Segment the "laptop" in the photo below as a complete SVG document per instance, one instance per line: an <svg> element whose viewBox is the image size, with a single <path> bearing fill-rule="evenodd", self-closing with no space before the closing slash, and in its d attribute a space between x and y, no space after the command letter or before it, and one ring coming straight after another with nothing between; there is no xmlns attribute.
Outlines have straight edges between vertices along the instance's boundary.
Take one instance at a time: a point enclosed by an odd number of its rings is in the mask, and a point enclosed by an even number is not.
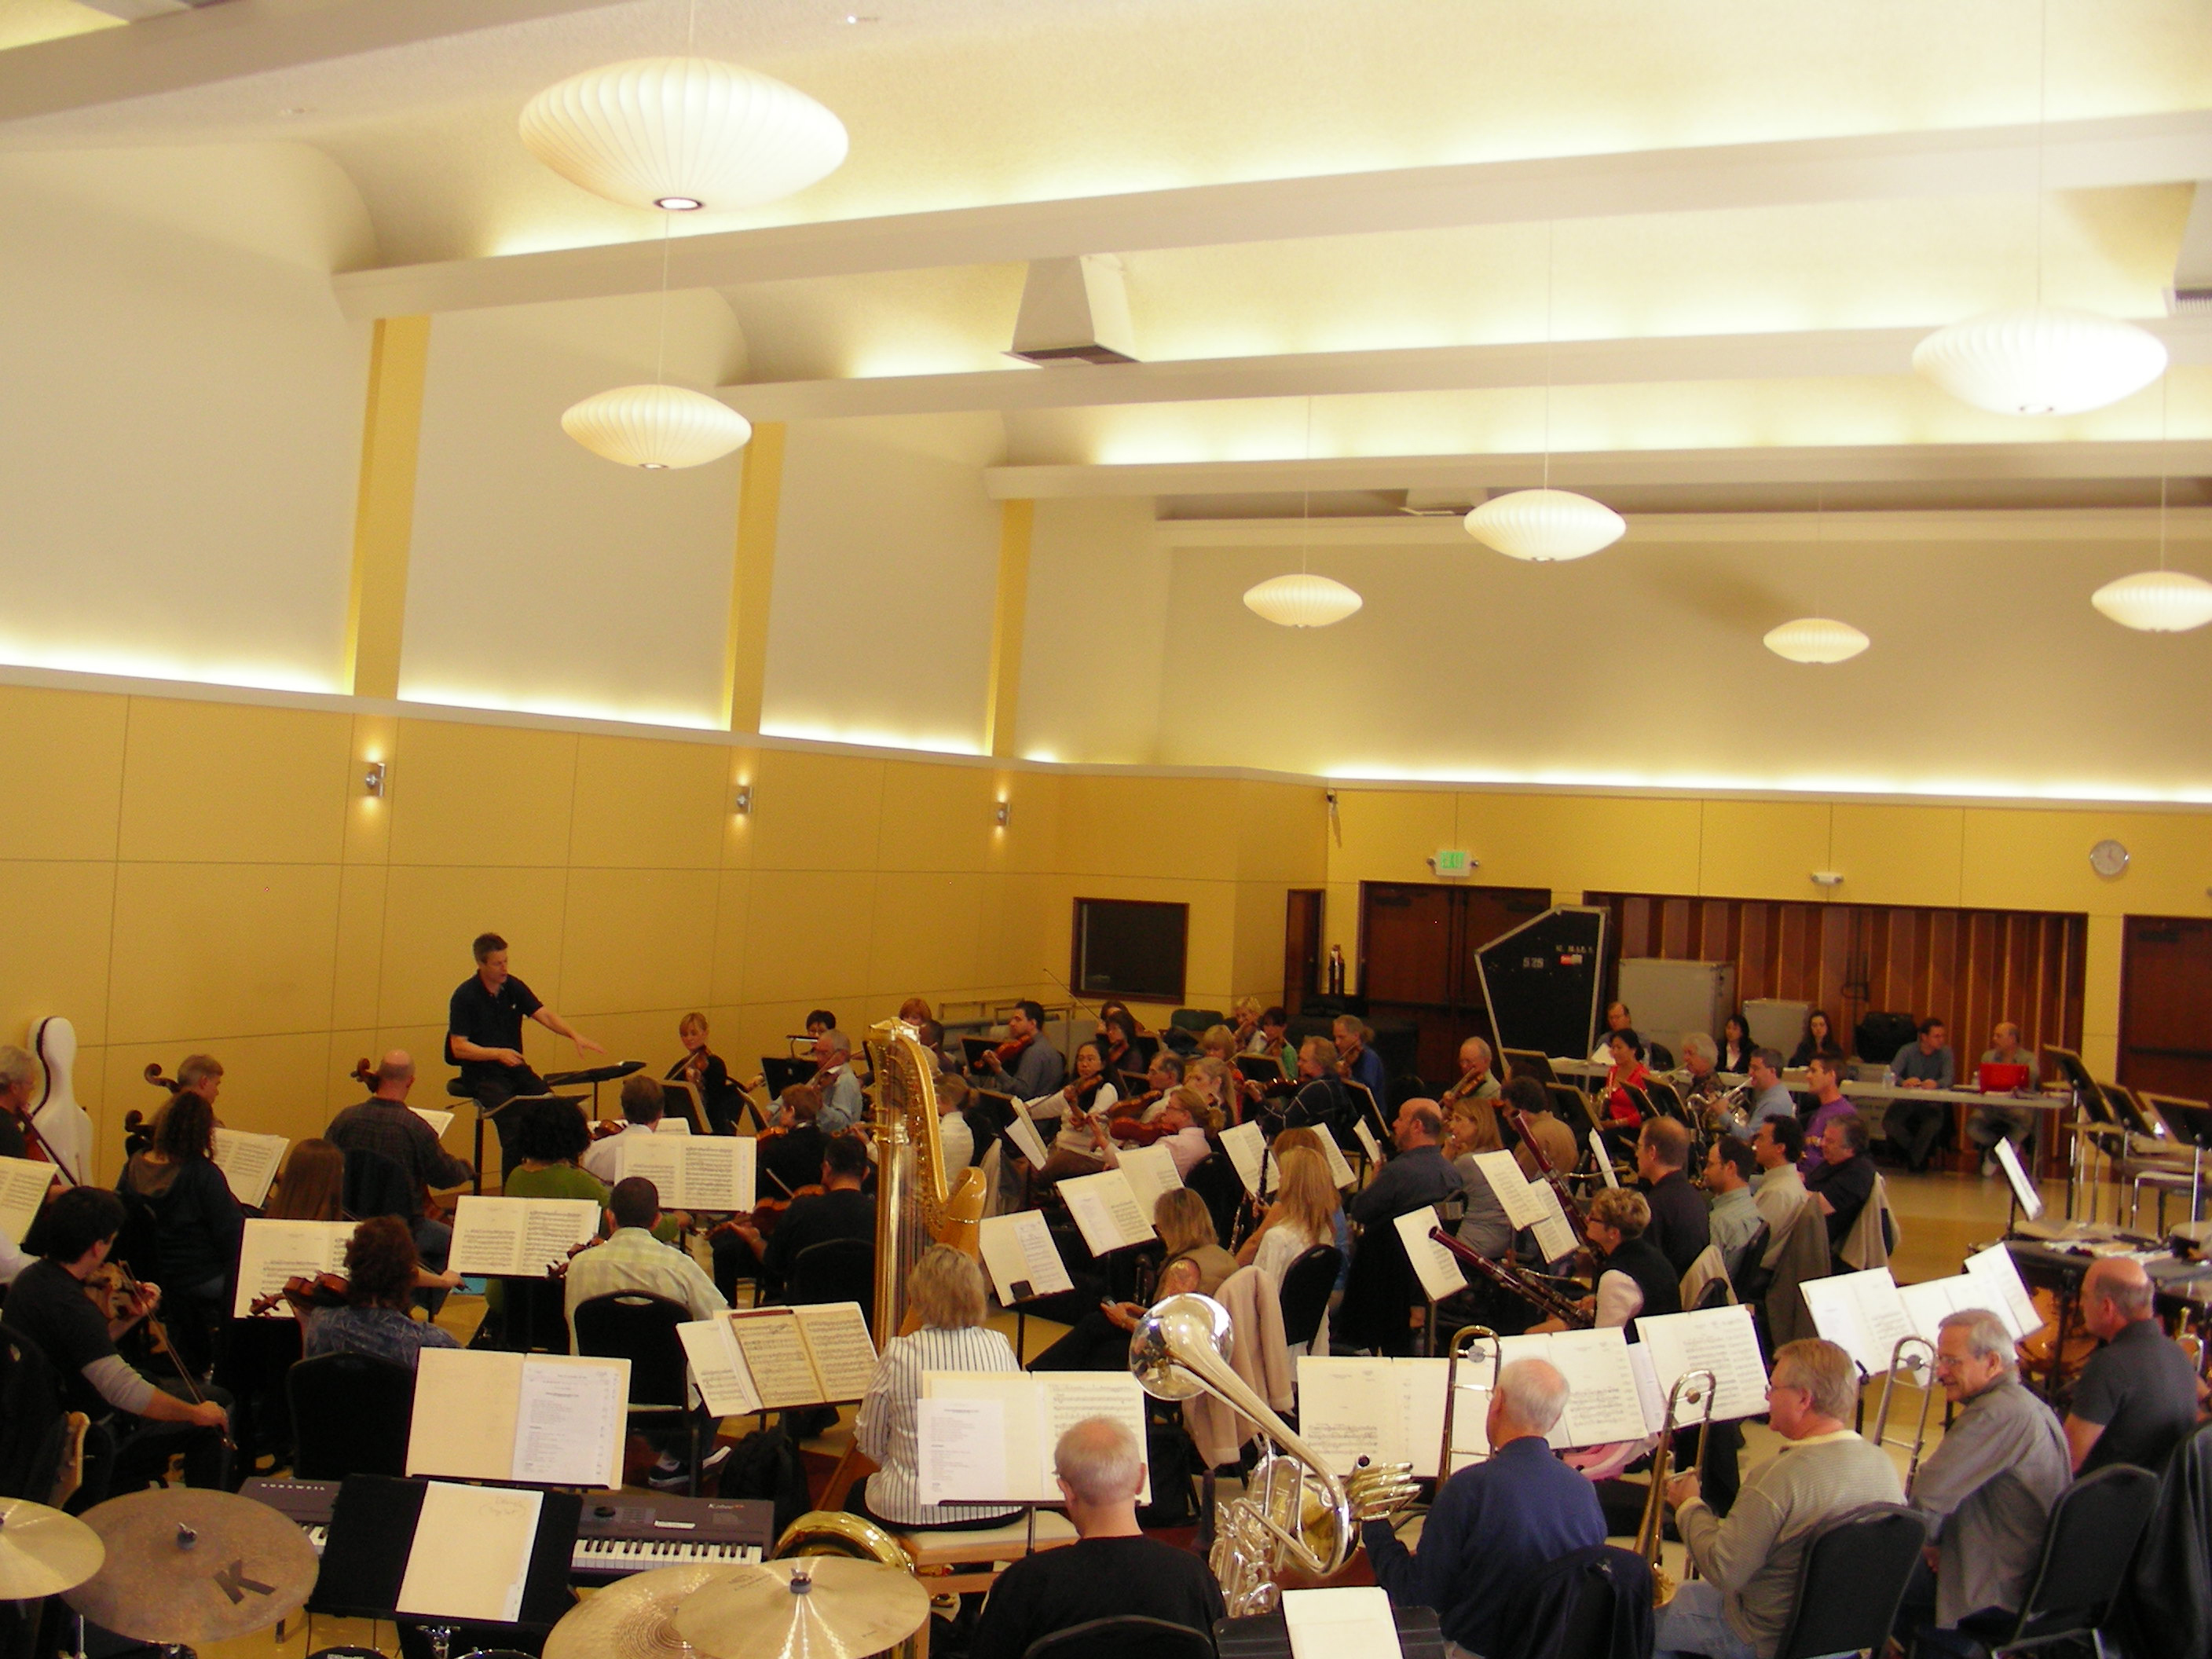
<svg viewBox="0 0 2212 1659"><path fill-rule="evenodd" d="M2027 1086L2031 1081L2031 1068L2024 1064L2014 1063L1981 1062L1978 1067L1978 1084L1981 1091L1986 1094L2012 1093Z"/></svg>

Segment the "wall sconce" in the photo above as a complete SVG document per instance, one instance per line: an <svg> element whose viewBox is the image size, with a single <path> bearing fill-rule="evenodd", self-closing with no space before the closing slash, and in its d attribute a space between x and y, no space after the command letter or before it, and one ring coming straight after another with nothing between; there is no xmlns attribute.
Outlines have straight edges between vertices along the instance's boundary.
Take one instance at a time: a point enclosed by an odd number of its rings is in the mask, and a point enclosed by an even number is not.
<svg viewBox="0 0 2212 1659"><path fill-rule="evenodd" d="M385 795L387 778L387 763L380 760L368 763L362 776L362 783L366 795L371 798L381 799Z"/></svg>
<svg viewBox="0 0 2212 1659"><path fill-rule="evenodd" d="M753 786L749 782L738 784L733 799L733 813L738 816L750 816L753 806Z"/></svg>
<svg viewBox="0 0 2212 1659"><path fill-rule="evenodd" d="M994 822L997 827L1003 830L1011 826L1012 805L1010 801L1002 799L997 803L994 814Z"/></svg>
<svg viewBox="0 0 2212 1659"><path fill-rule="evenodd" d="M1811 880L1817 885L1826 889L1832 889L1840 885L1845 878L1842 873L1830 871L1817 871L1811 873Z"/></svg>

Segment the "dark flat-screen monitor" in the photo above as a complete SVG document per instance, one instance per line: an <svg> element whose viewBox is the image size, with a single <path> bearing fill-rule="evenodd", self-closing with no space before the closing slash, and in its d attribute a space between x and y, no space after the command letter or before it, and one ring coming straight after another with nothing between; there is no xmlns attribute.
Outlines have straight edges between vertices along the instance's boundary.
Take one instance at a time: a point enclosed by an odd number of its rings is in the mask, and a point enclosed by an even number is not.
<svg viewBox="0 0 2212 1659"><path fill-rule="evenodd" d="M1500 1048L1533 1050L1549 1055L1581 1057L1590 1052L1597 1018L1606 911L1596 907L1557 906L1481 947L1476 954L1486 1003Z"/></svg>

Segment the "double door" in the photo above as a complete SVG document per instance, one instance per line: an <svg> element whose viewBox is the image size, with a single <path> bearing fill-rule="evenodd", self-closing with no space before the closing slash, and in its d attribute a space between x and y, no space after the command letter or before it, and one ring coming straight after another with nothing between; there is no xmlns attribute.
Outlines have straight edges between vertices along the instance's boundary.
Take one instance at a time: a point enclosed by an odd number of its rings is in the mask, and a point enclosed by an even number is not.
<svg viewBox="0 0 2212 1659"><path fill-rule="evenodd" d="M1498 1048L1484 1002L1475 955L1482 946L1552 907L1550 890L1432 883L1364 883L1361 888L1359 987L1364 992L1370 1022L1407 1021L1417 1028L1416 1066L1420 1076L1441 1088L1457 1079L1457 1048L1469 1036L1480 1036Z"/></svg>

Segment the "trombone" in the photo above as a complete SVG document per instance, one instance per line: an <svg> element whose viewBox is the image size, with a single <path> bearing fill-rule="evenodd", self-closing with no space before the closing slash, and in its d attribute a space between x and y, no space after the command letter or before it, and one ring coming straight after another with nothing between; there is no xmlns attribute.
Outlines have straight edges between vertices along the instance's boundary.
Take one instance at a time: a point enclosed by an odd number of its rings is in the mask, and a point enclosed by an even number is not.
<svg viewBox="0 0 2212 1659"><path fill-rule="evenodd" d="M1497 1332L1482 1325L1469 1325L1455 1332L1449 1346L1447 1378L1437 1474L1438 1490L1452 1476L1456 1448L1454 1437L1456 1402L1462 1388L1485 1395L1486 1401L1495 1399L1503 1364L1502 1344ZM1461 1385L1456 1375L1462 1358L1482 1341L1490 1344L1488 1383Z"/></svg>
<svg viewBox="0 0 2212 1659"><path fill-rule="evenodd" d="M1664 1492L1672 1472L1672 1453L1675 1433L1689 1425L1681 1419L1684 1403L1697 1410L1698 1431L1692 1468L1702 1469L1717 1389L1716 1373L1706 1368L1684 1371L1668 1393L1665 1416L1651 1459L1650 1492L1634 1547L1646 1559L1651 1573L1653 1606L1661 1607L1670 1602L1678 1589L1675 1579L1662 1566L1662 1544L1666 1503Z"/></svg>
<svg viewBox="0 0 2212 1659"><path fill-rule="evenodd" d="M1934 1375L1936 1348L1924 1338L1909 1334L1896 1341L1878 1407L1873 1437L1876 1445L1909 1445L1909 1459L1903 1487L1909 1503L1924 1448L1929 1418L1936 1395ZM1911 1372L1922 1394L1920 1410L1911 1441L1893 1441L1887 1437L1893 1395L1900 1370ZM1908 1357L1908 1349L1918 1349L1925 1354Z"/></svg>

